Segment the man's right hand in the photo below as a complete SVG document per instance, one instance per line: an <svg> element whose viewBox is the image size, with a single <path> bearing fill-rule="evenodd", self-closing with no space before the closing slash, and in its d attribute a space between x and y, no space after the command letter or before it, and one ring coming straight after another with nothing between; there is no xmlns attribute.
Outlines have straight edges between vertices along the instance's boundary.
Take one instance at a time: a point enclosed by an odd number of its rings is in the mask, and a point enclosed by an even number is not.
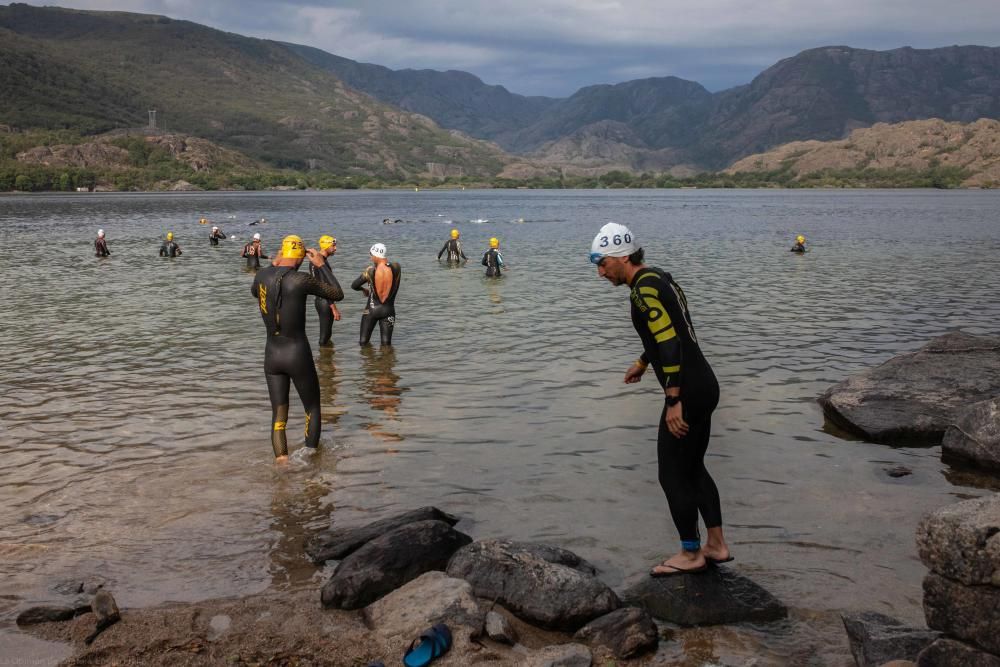
<svg viewBox="0 0 1000 667"><path fill-rule="evenodd" d="M318 268L322 267L324 263L324 258L319 252L312 248L308 248L306 251L306 255L312 265Z"/></svg>
<svg viewBox="0 0 1000 667"><path fill-rule="evenodd" d="M647 368L638 364L632 364L626 372L624 380L625 384L630 384L639 382L646 369Z"/></svg>

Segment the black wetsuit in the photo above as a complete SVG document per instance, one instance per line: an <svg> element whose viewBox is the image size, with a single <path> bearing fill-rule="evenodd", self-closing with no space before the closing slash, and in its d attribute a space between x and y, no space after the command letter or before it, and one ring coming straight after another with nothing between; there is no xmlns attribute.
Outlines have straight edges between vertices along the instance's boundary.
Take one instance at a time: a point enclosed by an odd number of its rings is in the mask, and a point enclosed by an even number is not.
<svg viewBox="0 0 1000 667"><path fill-rule="evenodd" d="M293 382L306 411L305 444L309 447L317 448L321 429L319 383L311 351L305 331L305 311L307 295L311 294L333 301L343 300L343 291L328 266L318 270L319 279L286 266L271 266L257 272L250 291L256 300L267 331L264 367L272 411L271 439L275 457L287 455L286 424L288 416L290 383Z"/></svg>
<svg viewBox="0 0 1000 667"><path fill-rule="evenodd" d="M352 284L352 289L359 291L367 284L369 292L367 304L362 316L359 342L363 346L368 344L377 322L380 329L380 343L385 346L391 345L392 336L395 319L394 300L399 288L401 277L401 269L398 263L393 262L386 265L392 270L392 281L389 294L385 301L381 301L375 288L375 265L369 266Z"/></svg>
<svg viewBox="0 0 1000 667"><path fill-rule="evenodd" d="M255 247L252 241L244 246L242 256L246 258L246 267L252 269L260 269L260 258L268 259L267 255L263 254L263 248L261 244L257 244Z"/></svg>
<svg viewBox="0 0 1000 667"><path fill-rule="evenodd" d="M209 237L210 244L213 246L218 246L220 238L225 241L226 237L225 233L220 230L216 230L211 233Z"/></svg>
<svg viewBox="0 0 1000 667"><path fill-rule="evenodd" d="M437 257L440 261L441 256L447 251L448 255L447 261L452 262L458 262L460 258L464 260L468 259L464 254L461 243L458 239L450 239L444 244Z"/></svg>
<svg viewBox="0 0 1000 667"><path fill-rule="evenodd" d="M790 249L791 252L804 253L806 252L805 244L797 243Z"/></svg>
<svg viewBox="0 0 1000 667"><path fill-rule="evenodd" d="M635 276L631 284L631 315L633 324L643 343L642 361L651 365L661 386L665 388L679 387L684 420L689 424L689 432L681 438L673 437L666 424L666 403L660 418L657 449L660 484L667 498L672 518L686 550L697 550L700 540L698 525L699 510L708 528L722 526L721 507L717 488L704 465L704 457L710 437L711 417L719 399L719 385L711 368L700 350L687 307L686 296L669 274L655 268L642 268Z"/></svg>
<svg viewBox="0 0 1000 667"><path fill-rule="evenodd" d="M102 237L98 237L95 241L95 256L100 257L105 257L110 256L110 252L107 245L106 239Z"/></svg>
<svg viewBox="0 0 1000 667"><path fill-rule="evenodd" d="M159 256L164 257L174 257L182 255L182 252L180 248L175 242L171 240L163 243L159 251Z"/></svg>
<svg viewBox="0 0 1000 667"><path fill-rule="evenodd" d="M319 321L320 326L319 345L322 346L327 345L331 340L334 319L331 309L332 302L322 297L317 296L314 301L315 306ZM317 277L317 270L315 266L310 263L310 275ZM324 263L327 269L333 272L329 268L328 259L324 257Z"/></svg>
<svg viewBox="0 0 1000 667"><path fill-rule="evenodd" d="M503 259L499 249L491 248L484 253L481 264L487 267L486 272L486 277L501 276L501 270L504 266Z"/></svg>

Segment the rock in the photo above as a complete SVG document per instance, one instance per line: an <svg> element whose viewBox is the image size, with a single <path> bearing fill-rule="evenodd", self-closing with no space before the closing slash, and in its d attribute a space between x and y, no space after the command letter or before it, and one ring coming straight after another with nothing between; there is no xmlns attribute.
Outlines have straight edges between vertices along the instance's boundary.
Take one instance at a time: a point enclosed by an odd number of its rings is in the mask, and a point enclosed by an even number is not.
<svg viewBox="0 0 1000 667"><path fill-rule="evenodd" d="M328 560L340 560L375 538L408 524L420 521L433 520L442 521L452 526L457 524L459 519L434 507L428 506L379 520L359 527L333 528L320 534L311 540L305 550L314 563L320 564Z"/></svg>
<svg viewBox="0 0 1000 667"><path fill-rule="evenodd" d="M892 660L881 665L880 667L916 667L916 663L912 661L908 660Z"/></svg>
<svg viewBox="0 0 1000 667"><path fill-rule="evenodd" d="M995 472L1000 472L1000 399L995 398L973 404L958 414L956 422L949 427L944 436L942 444L942 460L948 463L956 462Z"/></svg>
<svg viewBox="0 0 1000 667"><path fill-rule="evenodd" d="M923 563L935 573L967 585L991 585L1000 587L1000 493L968 500L939 509L925 516L918 525L916 536L918 552Z"/></svg>
<svg viewBox="0 0 1000 667"><path fill-rule="evenodd" d="M457 552L448 565L448 574L470 581L477 596L498 602L520 618L549 629L574 631L589 621L616 609L621 605L614 592L591 574L593 568L571 552L548 546L502 540L486 540L473 543Z"/></svg>
<svg viewBox="0 0 1000 667"><path fill-rule="evenodd" d="M731 624L747 622L757 623L774 621L787 617L787 610L784 605L767 591L749 579L726 568L711 567L704 573L679 575L660 578L644 577L623 593L624 604L643 608L656 618L684 626Z"/></svg>
<svg viewBox="0 0 1000 667"><path fill-rule="evenodd" d="M953 639L940 638L928 647L918 656L917 667L1000 667L1000 657L984 652Z"/></svg>
<svg viewBox="0 0 1000 667"><path fill-rule="evenodd" d="M82 612L72 606L37 606L28 609L20 613L16 619L17 626L23 626L49 622L60 622L70 620L80 613L86 613L89 608Z"/></svg>
<svg viewBox="0 0 1000 667"><path fill-rule="evenodd" d="M959 413L971 404L1000 396L1000 337L973 336L962 332L954 332L934 339L914 353L897 356L877 367L846 379L825 392L819 399L827 419L871 441L902 444L917 442L939 445L947 427L955 422Z"/></svg>
<svg viewBox="0 0 1000 667"><path fill-rule="evenodd" d="M419 521L398 528L368 542L339 563L334 573L322 589L321 599L324 606L346 609L357 609L365 606L428 571L444 569L452 555L459 549L473 541L470 537L453 529L448 523L441 521Z"/></svg>
<svg viewBox="0 0 1000 667"><path fill-rule="evenodd" d="M523 662L523 667L590 667L592 663L592 656L590 650L585 646L578 644L562 644L564 645L549 646L530 654Z"/></svg>
<svg viewBox="0 0 1000 667"><path fill-rule="evenodd" d="M202 187L190 183L184 180L178 180L168 189L172 191L188 192L192 191L203 191Z"/></svg>
<svg viewBox="0 0 1000 667"><path fill-rule="evenodd" d="M503 615L495 611L490 610L485 617L484 629L487 636L494 641L511 646L516 644L519 638L517 633L507 618Z"/></svg>
<svg viewBox="0 0 1000 667"><path fill-rule="evenodd" d="M929 627L970 643L991 653L1000 654L1000 600L1000 588L992 586L966 586L932 573L923 580L924 598L923 604L926 620Z"/></svg>
<svg viewBox="0 0 1000 667"><path fill-rule="evenodd" d="M634 607L626 607L612 612L593 621L578 631L573 638L591 645L605 646L610 649L615 657L621 659L628 659L656 648L658 644L658 630L653 620L645 610Z"/></svg>
<svg viewBox="0 0 1000 667"><path fill-rule="evenodd" d="M116 602L111 593L105 590L99 590L91 602L91 607L96 620L96 625L94 630L85 640L85 644L90 644L104 630L120 620L121 616Z"/></svg>
<svg viewBox="0 0 1000 667"><path fill-rule="evenodd" d="M876 612L860 612L840 615L850 641L851 651L858 667L878 667L890 661L901 660L915 660L921 651L940 637L940 633L924 628L908 627L896 619Z"/></svg>
<svg viewBox="0 0 1000 667"><path fill-rule="evenodd" d="M423 574L365 608L363 615L367 624L384 637L402 636L408 641L418 636L423 630L437 623L445 623L456 636L460 628L466 629L468 635L478 635L483 624L484 614L468 582L447 576L444 572L432 571Z"/></svg>
<svg viewBox="0 0 1000 667"><path fill-rule="evenodd" d="M884 469L888 476L895 478L898 478L910 475L912 474L912 470L904 466L896 466L892 468L888 468Z"/></svg>

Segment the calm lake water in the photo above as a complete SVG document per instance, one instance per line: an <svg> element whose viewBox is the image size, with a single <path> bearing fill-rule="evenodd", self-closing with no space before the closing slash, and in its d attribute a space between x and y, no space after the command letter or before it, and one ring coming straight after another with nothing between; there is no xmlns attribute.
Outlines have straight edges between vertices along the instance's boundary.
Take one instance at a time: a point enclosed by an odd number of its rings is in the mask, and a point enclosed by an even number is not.
<svg viewBox="0 0 1000 667"><path fill-rule="evenodd" d="M4 293L0 337L0 475L0 654L30 656L39 650L12 625L17 610L33 602L58 601L53 585L80 575L102 574L124 608L246 594L272 587L316 587L329 574L310 565L302 552L304 537L332 520L344 525L431 503L463 517L460 528L474 536L544 541L570 548L597 565L608 584L620 588L678 546L656 477L655 430L662 404L653 376L626 387L621 376L642 348L628 318L627 292L599 279L588 259L590 239L609 219L630 225L651 262L671 272L687 294L695 327L723 388L707 463L721 491L725 524L738 567L790 605L790 621L769 626L686 631L660 649L660 658L692 664L852 664L838 612L876 610L920 623L923 568L915 554L914 528L925 511L985 492L939 462L940 448L895 448L843 438L826 428L815 398L833 383L957 327L978 334L1000 334L1000 192L620 191L506 191L17 196L0 197L0 284ZM326 232L340 241L332 267L345 288L366 264L369 245L380 240L403 269L393 350L360 349L357 340L363 297L349 290L334 330L335 350L316 349L315 312L309 306L310 331L324 395L321 453L276 469L269 442L270 409L261 366L265 336L239 252L253 231L261 231L268 253L290 232L313 244ZM490 236L499 236L510 270L501 280L486 280L478 262ZM459 228L470 263L450 269L434 259L452 227ZM172 229L185 254L174 260L157 258L161 236ZM210 248L202 216L238 238ZM92 243L97 228L106 229L112 258L94 259ZM787 252L795 233L805 234L813 251L803 257ZM294 397L288 435L298 447L302 413ZM914 472L893 480L883 470L900 464Z"/></svg>

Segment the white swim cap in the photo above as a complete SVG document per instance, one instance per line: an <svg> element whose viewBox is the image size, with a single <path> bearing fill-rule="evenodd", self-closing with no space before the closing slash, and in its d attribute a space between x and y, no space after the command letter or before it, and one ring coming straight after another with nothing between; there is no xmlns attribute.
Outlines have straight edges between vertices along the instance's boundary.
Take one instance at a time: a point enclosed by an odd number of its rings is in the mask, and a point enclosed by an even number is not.
<svg viewBox="0 0 1000 667"><path fill-rule="evenodd" d="M105 233L103 229L99 229L97 233L98 237L102 237L105 236Z"/></svg>
<svg viewBox="0 0 1000 667"><path fill-rule="evenodd" d="M595 237L592 243L590 258L591 262L597 264L604 257L626 257L637 251L639 247L634 236L626 226L616 223L608 223L603 226Z"/></svg>
<svg viewBox="0 0 1000 667"><path fill-rule="evenodd" d="M220 229L216 226L213 226L212 229L212 231L217 231Z"/></svg>
<svg viewBox="0 0 1000 667"><path fill-rule="evenodd" d="M253 239L256 240L260 240L261 238L261 237L260 233L256 233L253 235Z"/></svg>
<svg viewBox="0 0 1000 667"><path fill-rule="evenodd" d="M370 247L370 255L380 258L386 258L387 250L385 245L381 243L377 243Z"/></svg>

